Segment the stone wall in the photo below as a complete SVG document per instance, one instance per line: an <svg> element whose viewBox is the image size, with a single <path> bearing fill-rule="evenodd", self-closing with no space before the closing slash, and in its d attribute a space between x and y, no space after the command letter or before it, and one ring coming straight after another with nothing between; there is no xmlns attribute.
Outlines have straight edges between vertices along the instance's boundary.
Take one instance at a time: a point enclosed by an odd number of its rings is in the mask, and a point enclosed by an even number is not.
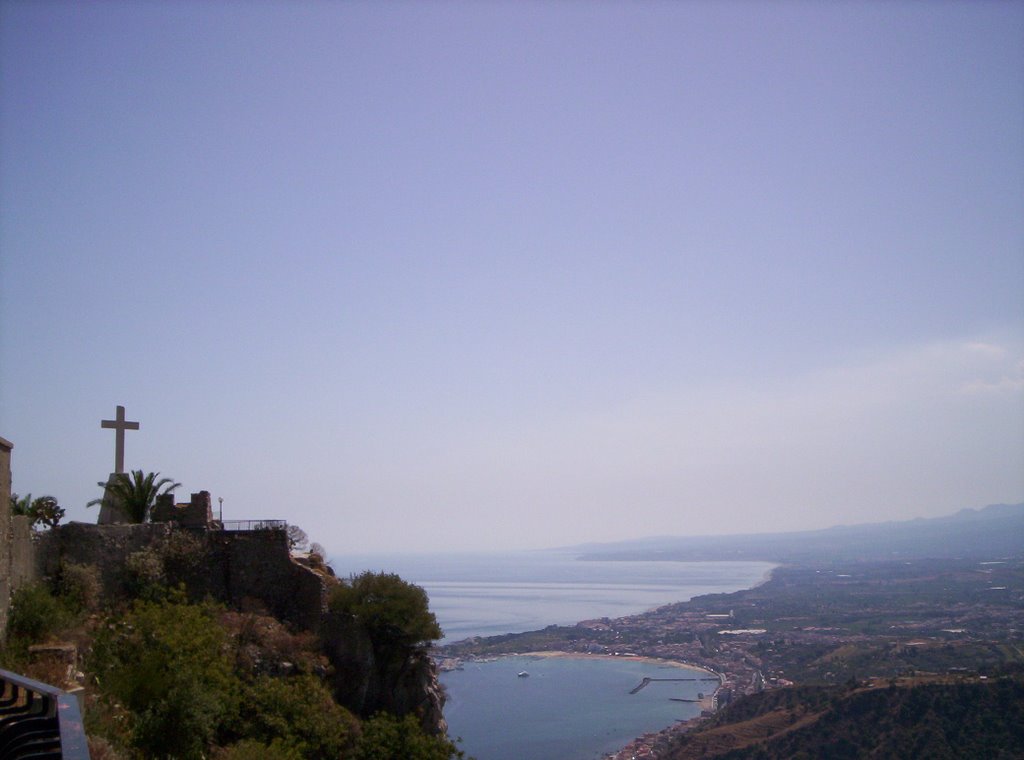
<svg viewBox="0 0 1024 760"><path fill-rule="evenodd" d="M114 595L120 593L124 583L125 561L129 555L147 548L157 548L164 544L172 529L170 525L153 523L96 525L84 523L73 522L59 526L42 537L38 549L39 557L37 565L43 575L54 577L59 574L62 563L69 563L96 566L99 571L104 593Z"/></svg>
<svg viewBox="0 0 1024 760"><path fill-rule="evenodd" d="M189 527L205 528L213 521L210 492L206 491L191 494L190 503L175 504L173 494L163 494L157 497L157 501L152 510L150 518L152 522L176 522L182 526Z"/></svg>
<svg viewBox="0 0 1024 760"><path fill-rule="evenodd" d="M31 518L22 515L11 517L10 567L9 571L10 593L14 593L19 589L40 579L39 554L37 550L37 543L42 536L31 528Z"/></svg>
<svg viewBox="0 0 1024 760"><path fill-rule="evenodd" d="M129 525L96 525L70 522L41 537L39 566L40 572L53 576L59 573L62 562L95 566L99 568L105 594L121 593L125 577L125 562L131 554L147 548L164 557L176 533L196 537L200 555L194 568L181 570L170 568L172 584L183 580L194 598L210 596L234 608L262 607L279 619L309 630L317 630L326 600L325 580L321 575L291 559L286 533L283 529L241 532L212 530L208 531L189 531L164 522Z"/></svg>
<svg viewBox="0 0 1024 760"><path fill-rule="evenodd" d="M4 438L0 438L0 641L5 636L11 592L10 573L12 535L11 530L10 497L11 493L11 453L13 445Z"/></svg>
<svg viewBox="0 0 1024 760"><path fill-rule="evenodd" d="M317 630L326 604L326 581L321 575L291 559L287 536L285 530L257 530L253 531L211 531L206 534L210 545L211 555L208 564L210 592L229 605L242 608L254 601L259 603L276 617L309 630Z"/></svg>

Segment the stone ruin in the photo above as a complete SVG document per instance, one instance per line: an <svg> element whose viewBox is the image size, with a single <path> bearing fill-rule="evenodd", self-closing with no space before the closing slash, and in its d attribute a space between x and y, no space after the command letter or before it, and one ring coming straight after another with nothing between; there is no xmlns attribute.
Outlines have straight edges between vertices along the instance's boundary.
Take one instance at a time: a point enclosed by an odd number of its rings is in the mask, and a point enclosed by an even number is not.
<svg viewBox="0 0 1024 760"><path fill-rule="evenodd" d="M181 527L195 529L212 527L214 523L211 502L211 496L209 492L204 490L197 493L192 493L190 501L186 503L174 503L174 494L168 493L159 495L151 511L150 520L155 523L175 523Z"/></svg>

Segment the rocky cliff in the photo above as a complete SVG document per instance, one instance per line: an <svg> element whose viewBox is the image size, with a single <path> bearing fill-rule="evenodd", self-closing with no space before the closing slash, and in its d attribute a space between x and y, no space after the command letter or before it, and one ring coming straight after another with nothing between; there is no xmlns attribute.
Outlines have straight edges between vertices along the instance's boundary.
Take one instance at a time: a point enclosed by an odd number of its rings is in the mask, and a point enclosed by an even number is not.
<svg viewBox="0 0 1024 760"><path fill-rule="evenodd" d="M357 714L367 718L381 709L399 715L416 714L424 730L433 733L447 732L447 724L443 716L445 698L434 662L419 648L400 648L396 651L385 653L374 647L366 631L356 621L328 613L324 618L321 631L326 653L333 666L332 686L340 702Z"/></svg>
<svg viewBox="0 0 1024 760"><path fill-rule="evenodd" d="M34 564L40 576L58 578L67 565L96 566L105 597L130 597L147 583L186 587L189 598L200 600L210 597L234 609L265 611L295 629L316 633L335 671L330 679L338 702L364 718L382 710L398 715L415 714L423 728L432 734L447 731L442 712L444 699L434 663L421 648L398 648L385 653L373 647L367 633L356 620L327 612L326 600L331 587L341 583L329 573L292 559L284 530L235 531L213 530L185 530L167 522L135 525L98 525L71 523L39 536Z"/></svg>

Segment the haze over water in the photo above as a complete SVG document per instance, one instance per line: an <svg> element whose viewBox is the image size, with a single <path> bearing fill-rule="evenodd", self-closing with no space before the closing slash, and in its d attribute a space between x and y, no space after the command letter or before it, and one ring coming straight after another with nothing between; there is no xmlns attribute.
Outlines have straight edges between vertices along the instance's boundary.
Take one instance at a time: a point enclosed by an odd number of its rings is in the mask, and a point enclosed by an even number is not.
<svg viewBox="0 0 1024 760"><path fill-rule="evenodd" d="M669 603L683 601L702 594L733 591L760 583L773 564L760 562L580 561L573 552L551 551L464 554L348 555L332 560L332 565L341 578L366 570L393 572L427 590L431 608L445 633L444 644L470 637L536 630L554 624L567 625L588 619L636 614Z"/></svg>
<svg viewBox="0 0 1024 760"><path fill-rule="evenodd" d="M348 555L330 562L342 578L366 570L393 572L425 589L448 643L469 637L537 630L553 624L571 624L588 619L630 615L704 594L730 592L759 584L774 565L767 562L583 561L573 552L550 550L487 554ZM713 691L714 684L693 681L655 684L632 696L628 693L644 677L697 677L707 674L634 659L505 657L492 662L468 662L464 670L440 675L450 697L445 709L451 738L462 737L462 749L478 760L588 760L616 750L637 736L695 716L700 709L693 703L671 701ZM531 674L526 679L517 676L523 669Z"/></svg>
<svg viewBox="0 0 1024 760"><path fill-rule="evenodd" d="M110 434L99 426L120 405L142 426L126 441L125 468L168 475L188 494L208 489L228 519L289 519L334 553L532 548L670 535L822 529L835 524L938 516L968 506L1021 501L1024 480L1024 4L1017 2L506 2L2 2L0 16L0 435L14 443L13 489L57 497L71 521L96 521L87 505L111 470Z"/></svg>

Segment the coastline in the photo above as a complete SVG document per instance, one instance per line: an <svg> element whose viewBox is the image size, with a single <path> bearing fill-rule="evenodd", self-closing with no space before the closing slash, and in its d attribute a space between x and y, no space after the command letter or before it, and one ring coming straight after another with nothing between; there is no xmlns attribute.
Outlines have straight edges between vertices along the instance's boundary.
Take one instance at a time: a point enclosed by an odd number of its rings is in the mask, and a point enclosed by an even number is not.
<svg viewBox="0 0 1024 760"><path fill-rule="evenodd" d="M759 582L750 587L750 589L755 589L769 582L772 578L775 570L783 565L780 563L774 563L764 574Z"/></svg>
<svg viewBox="0 0 1024 760"><path fill-rule="evenodd" d="M705 720L714 711L723 688L733 686L728 660L703 661L698 664L683 647L663 647L664 652L635 653L628 644L622 652L606 644L603 651L582 651L562 647L566 641L551 641L547 648L544 641L534 641L541 646L533 648L528 641L505 640L486 652L487 647L475 652L463 650L462 654L444 653L447 648L463 644L503 638L499 635L492 637L472 637L440 646L432 655L440 670L462 670L462 662L491 661L510 656L600 661L633 660L665 667L679 668L713 680L714 685L707 683L708 691L702 693L701 698L693 703L700 712L691 718L671 723L656 731L636 736L613 753L602 756L619 760L626 760L650 751L655 744L664 740L666 736L686 731ZM672 608L692 602L706 596L719 596L722 592L703 592L681 601L667 602L637 614L620 617L578 621L577 626L598 622L604 627L617 624L636 625L639 620L658 613L675 617ZM740 594L758 588L772 580L781 563L770 562L755 582L751 583L757 576L747 579L748 585L725 593ZM523 635L542 633L545 629L525 630Z"/></svg>
<svg viewBox="0 0 1024 760"><path fill-rule="evenodd" d="M715 697L724 684L724 676L704 666L682 661L656 657L636 655L623 655L592 653L570 652L555 650L524 652L509 656L589 660L621 660L625 659L659 665L668 666L705 674L717 680L717 684L712 692L696 702L703 711L712 709Z"/></svg>
<svg viewBox="0 0 1024 760"><path fill-rule="evenodd" d="M499 655L479 657L442 658L438 669L445 670L461 669L461 662L489 662L508 657L521 657L586 660L604 660L608 661L627 660L677 668L702 674L717 681L714 689L696 702L702 712L712 710L715 702L715 698L725 682L725 676L705 666L680 660L631 654L610 654L577 652L558 650L542 650L538 651L510 652ZM675 727L670 726L663 730L668 730Z"/></svg>
<svg viewBox="0 0 1024 760"><path fill-rule="evenodd" d="M681 681L698 682L682 688L689 690L678 694L679 699L659 693L655 685L653 698L660 704L681 703L676 707L685 712L661 715L661 719L649 722L644 727L634 726L635 733L621 733L615 741L597 749L592 757L607 760L635 760L657 741L663 741L667 733L684 730L705 718L713 708L725 677L711 668L683 660L645 655L577 652L558 649L525 649L497 654L475 655L448 659L449 670L476 670L478 663L496 663L510 660L513 664L499 665L506 677L514 681L516 672L522 677L531 675L543 679L552 673L573 674L577 667L586 672L591 672L586 663L591 663L595 673L602 672L601 664L621 663L624 667L608 685L617 700L627 693L633 695L653 682L666 681ZM621 709L636 712L628 706L631 702L621 704ZM553 662L567 663L554 669ZM501 758L514 757L506 752ZM570 682L575 679L571 676L566 676ZM610 673L619 671L613 667ZM627 684L621 679L626 676ZM547 660L551 665L541 663ZM645 693L645 699L652 698Z"/></svg>

